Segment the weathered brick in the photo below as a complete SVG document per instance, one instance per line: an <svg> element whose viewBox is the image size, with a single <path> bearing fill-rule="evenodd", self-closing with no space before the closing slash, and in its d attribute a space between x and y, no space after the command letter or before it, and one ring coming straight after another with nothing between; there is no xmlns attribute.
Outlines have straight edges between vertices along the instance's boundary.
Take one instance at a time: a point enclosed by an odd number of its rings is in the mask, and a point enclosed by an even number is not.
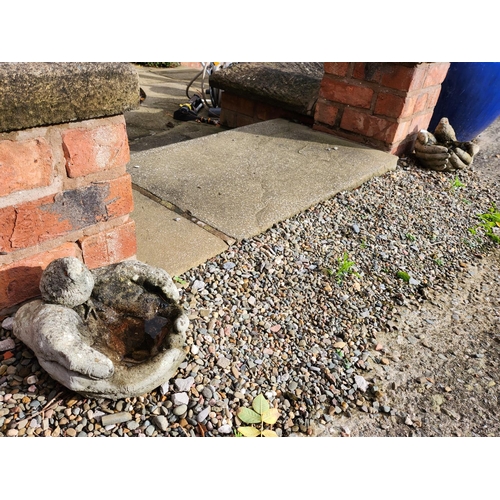
<svg viewBox="0 0 500 500"><path fill-rule="evenodd" d="M408 136L411 120L408 120L399 122L398 123L394 133L394 136L391 141L386 141L389 143L394 143L402 141Z"/></svg>
<svg viewBox="0 0 500 500"><path fill-rule="evenodd" d="M448 72L451 63L431 63L428 68L426 76L424 83L424 87L429 87L441 84L444 80Z"/></svg>
<svg viewBox="0 0 500 500"><path fill-rule="evenodd" d="M426 94L427 95L426 104L426 108L430 110L435 108L437 104L441 91L442 87L441 86L437 86L435 87L431 87Z"/></svg>
<svg viewBox="0 0 500 500"><path fill-rule="evenodd" d="M388 64L383 68L380 80L381 85L391 88L404 91L410 91L419 89L423 87L426 74L426 67L422 65L413 66L413 67L396 64Z"/></svg>
<svg viewBox="0 0 500 500"><path fill-rule="evenodd" d="M16 219L16 211L14 207L11 206L0 209L0 251L6 252L11 250L11 246L10 239L14 230Z"/></svg>
<svg viewBox="0 0 500 500"><path fill-rule="evenodd" d="M227 91L222 92L221 106L228 110L232 110L240 114L244 114L248 116L254 116L256 101L254 100L239 96Z"/></svg>
<svg viewBox="0 0 500 500"><path fill-rule="evenodd" d="M104 125L100 125L93 128L79 128L66 130L62 135L64 156L66 161L66 170L69 177L78 177L105 170L125 165L130 159L128 140L126 130L125 123L111 123Z"/></svg>
<svg viewBox="0 0 500 500"><path fill-rule="evenodd" d="M128 173L112 180L104 182L94 183L94 185L104 187L109 186L109 193L105 201L106 206L107 218L108 219L128 214L132 212L134 207L133 202L133 198L131 177Z"/></svg>
<svg viewBox="0 0 500 500"><path fill-rule="evenodd" d="M387 63L373 63L359 62L354 64L352 75L352 77L356 79L374 83L379 83L381 78L382 73L381 70Z"/></svg>
<svg viewBox="0 0 500 500"><path fill-rule="evenodd" d="M421 92L416 95L409 98L409 100L412 104L411 113L405 114L405 117L411 114L418 114L425 110L428 106L428 102L429 92Z"/></svg>
<svg viewBox="0 0 500 500"><path fill-rule="evenodd" d="M236 118L236 127L240 127L248 125L255 123L259 121L258 119L253 117L254 116L250 116L243 114L237 113Z"/></svg>
<svg viewBox="0 0 500 500"><path fill-rule="evenodd" d="M327 100L353 106L367 109L371 107L371 103L374 92L371 88L365 87L360 84L351 84L331 78L327 75L325 75L321 83L319 96Z"/></svg>
<svg viewBox="0 0 500 500"><path fill-rule="evenodd" d="M347 76L350 64L352 64L348 62L324 62L324 72L330 74L337 75L335 76L343 77Z"/></svg>
<svg viewBox="0 0 500 500"><path fill-rule="evenodd" d="M433 112L432 110L429 112L424 114L418 115L412 118L408 131L409 135L415 133L423 129L427 129L432 118Z"/></svg>
<svg viewBox="0 0 500 500"><path fill-rule="evenodd" d="M5 196L13 192L35 188L50 185L52 179L53 163L53 159L51 147L47 143L44 138L39 138L23 141L18 141L6 140L0 141L0 196Z"/></svg>
<svg viewBox="0 0 500 500"><path fill-rule="evenodd" d="M353 108L346 108L343 113L343 114L340 126L342 129L361 134L361 135L379 140L389 144L393 142L395 134L399 124L390 121Z"/></svg>
<svg viewBox="0 0 500 500"><path fill-rule="evenodd" d="M339 112L339 108L329 101L322 99L318 99L315 110L315 121L331 125L335 124L335 121Z"/></svg>
<svg viewBox="0 0 500 500"><path fill-rule="evenodd" d="M39 284L41 275L43 271L49 263L58 258L70 256L81 258L81 252L77 244L72 242L68 242L52 250L32 256L4 266L0 266L0 309L7 308L39 295Z"/></svg>
<svg viewBox="0 0 500 500"><path fill-rule="evenodd" d="M82 249L84 262L90 268L95 268L118 262L136 256L137 248L134 220L130 221L122 225L107 231L103 231L94 235L82 238L80 244Z"/></svg>
<svg viewBox="0 0 500 500"><path fill-rule="evenodd" d="M405 114L406 108L406 101L405 97L399 96L394 94L390 92L379 92L377 95L374 108L374 114L378 115L382 115L390 117L397 118Z"/></svg>
<svg viewBox="0 0 500 500"><path fill-rule="evenodd" d="M14 207L15 218L12 220L11 213L12 207L8 207L0 212L0 219L3 221L0 224L8 237L3 239L3 245L0 250L7 252L36 245L44 241L61 235L72 230L74 224L70 221L70 217L75 220L79 216L71 212L65 215L60 212L67 211L64 201L64 192L57 195L53 195L41 198L35 201L23 203ZM11 227L6 226L8 222L14 223Z"/></svg>
<svg viewBox="0 0 500 500"><path fill-rule="evenodd" d="M281 117L285 112L281 109L266 103L261 102L257 102L255 110L255 117L259 120L264 121Z"/></svg>
<svg viewBox="0 0 500 500"><path fill-rule="evenodd" d="M129 214L133 209L133 200L130 176L127 174L107 182L94 183L81 189L70 190L0 210L0 251L9 252L18 249L32 246L82 228L120 216Z"/></svg>
<svg viewBox="0 0 500 500"><path fill-rule="evenodd" d="M220 120L220 124L225 127L230 128L236 128L237 126L237 115L236 111L228 110L222 107L221 109Z"/></svg>

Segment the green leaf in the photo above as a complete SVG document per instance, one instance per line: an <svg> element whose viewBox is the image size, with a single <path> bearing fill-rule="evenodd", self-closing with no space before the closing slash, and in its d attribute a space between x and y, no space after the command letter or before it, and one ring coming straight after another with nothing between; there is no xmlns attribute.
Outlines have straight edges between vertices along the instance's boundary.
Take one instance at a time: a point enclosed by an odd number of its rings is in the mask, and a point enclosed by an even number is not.
<svg viewBox="0 0 500 500"><path fill-rule="evenodd" d="M279 417L279 413L278 409L274 408L271 408L267 410L262 414L262 421L267 424L275 424L277 420Z"/></svg>
<svg viewBox="0 0 500 500"><path fill-rule="evenodd" d="M409 282L410 278L410 275L407 273L403 271L398 271L396 275L399 278L406 282Z"/></svg>
<svg viewBox="0 0 500 500"><path fill-rule="evenodd" d="M259 423L261 423L261 416L251 409L246 407L242 407L238 410L237 414L238 418L242 421L248 424Z"/></svg>
<svg viewBox="0 0 500 500"><path fill-rule="evenodd" d="M238 432L244 436L247 437L256 437L260 435L260 431L257 429L253 427L238 427Z"/></svg>
<svg viewBox="0 0 500 500"><path fill-rule="evenodd" d="M275 431L269 430L265 430L262 432L262 436L265 437L278 437L278 436Z"/></svg>
<svg viewBox="0 0 500 500"><path fill-rule="evenodd" d="M253 409L260 415L261 415L266 411L269 409L269 404L262 394L259 394L254 400L252 404Z"/></svg>

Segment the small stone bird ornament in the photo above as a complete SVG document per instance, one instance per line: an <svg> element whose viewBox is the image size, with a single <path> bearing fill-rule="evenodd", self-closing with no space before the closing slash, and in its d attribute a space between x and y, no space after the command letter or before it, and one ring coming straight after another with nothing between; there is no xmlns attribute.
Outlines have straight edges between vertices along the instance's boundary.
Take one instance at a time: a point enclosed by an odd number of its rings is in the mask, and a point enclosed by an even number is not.
<svg viewBox="0 0 500 500"><path fill-rule="evenodd" d="M448 119L449 118L443 117L438 124L433 134L426 130L422 130L418 133L414 148L415 155L420 164L426 168L438 171L452 171L466 168L472 164L474 156L478 153L479 149L478 145L472 142L461 142L457 140L455 132Z"/></svg>

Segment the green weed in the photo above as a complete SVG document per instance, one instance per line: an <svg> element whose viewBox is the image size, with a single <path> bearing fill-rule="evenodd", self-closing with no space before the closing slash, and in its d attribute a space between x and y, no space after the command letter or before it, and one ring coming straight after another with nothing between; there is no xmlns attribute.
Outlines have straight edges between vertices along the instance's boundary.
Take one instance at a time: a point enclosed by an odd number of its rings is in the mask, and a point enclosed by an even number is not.
<svg viewBox="0 0 500 500"><path fill-rule="evenodd" d="M172 279L173 281L182 285L184 285L183 286L188 284L188 282L178 276L173 276Z"/></svg>
<svg viewBox="0 0 500 500"><path fill-rule="evenodd" d="M496 243L500 243L500 236L494 233L493 229L500 226L500 212L496 208L495 204L493 203L488 212L481 214L477 214L477 217L482 221L472 228L469 228L469 232L474 235L478 234L476 229L481 228L484 232L492 241Z"/></svg>
<svg viewBox="0 0 500 500"><path fill-rule="evenodd" d="M408 283L410 280L410 275L407 273L403 271L398 271L396 274L397 277Z"/></svg>
<svg viewBox="0 0 500 500"><path fill-rule="evenodd" d="M344 252L342 257L338 258L337 263L337 268L335 273L337 282L338 284L342 284L343 280L348 274L352 274L360 278L359 272L358 274L354 269L355 265L356 265L354 261L349 260L349 256L348 256L347 252Z"/></svg>
<svg viewBox="0 0 500 500"><path fill-rule="evenodd" d="M451 189L452 189L454 190L459 189L467 186L459 180L458 176L454 176L456 177L451 181L450 185Z"/></svg>

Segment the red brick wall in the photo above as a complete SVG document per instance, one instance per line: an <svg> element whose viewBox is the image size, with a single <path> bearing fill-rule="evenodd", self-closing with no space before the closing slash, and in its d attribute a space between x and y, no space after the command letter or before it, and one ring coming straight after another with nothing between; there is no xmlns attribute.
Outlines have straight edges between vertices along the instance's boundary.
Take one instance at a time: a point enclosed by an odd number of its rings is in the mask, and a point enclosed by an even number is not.
<svg viewBox="0 0 500 500"><path fill-rule="evenodd" d="M91 269L136 256L136 246L134 222L129 217L133 204L130 176L125 172L129 158L129 148L123 115L112 117L0 134L0 311L39 294L38 285L42 271L53 259L64 256L75 256L82 259Z"/></svg>
<svg viewBox="0 0 500 500"><path fill-rule="evenodd" d="M410 151L419 130L425 128L429 125L441 88L441 84L447 73L450 63L340 63L330 62L324 64L325 72L315 110L315 129L344 137L348 139L396 154L401 154Z"/></svg>

